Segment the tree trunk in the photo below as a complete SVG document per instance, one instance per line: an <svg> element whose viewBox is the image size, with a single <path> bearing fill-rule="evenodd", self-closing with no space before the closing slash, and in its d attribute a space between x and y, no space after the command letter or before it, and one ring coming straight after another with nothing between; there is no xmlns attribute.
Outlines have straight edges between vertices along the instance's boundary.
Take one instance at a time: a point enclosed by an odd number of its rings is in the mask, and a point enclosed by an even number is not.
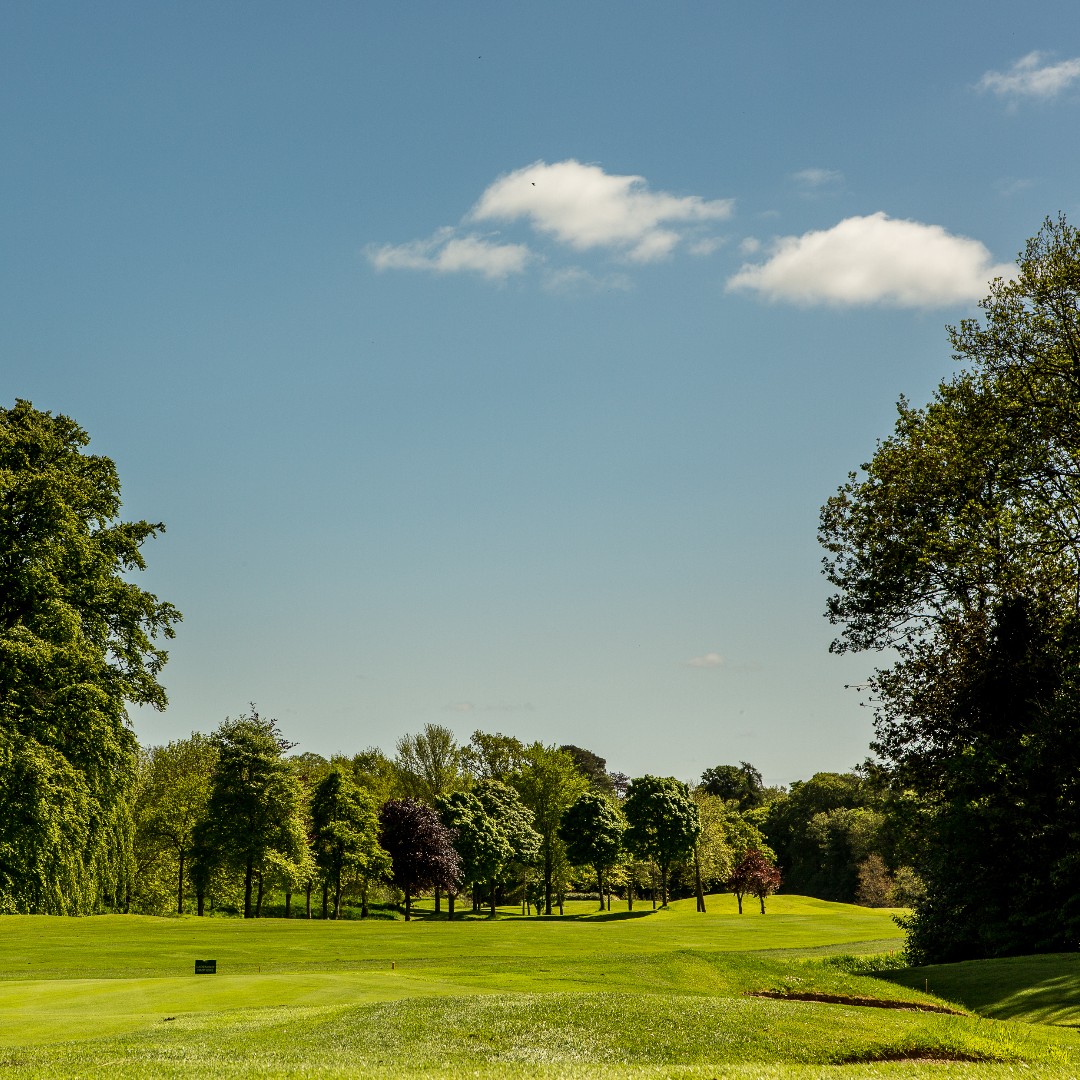
<svg viewBox="0 0 1080 1080"><path fill-rule="evenodd" d="M480 898L479 883L475 882L472 885L471 895L472 899L473 913L476 914L480 912Z"/></svg>
<svg viewBox="0 0 1080 1080"><path fill-rule="evenodd" d="M405 905L405 921L411 921L411 892L409 888L404 889Z"/></svg>
<svg viewBox="0 0 1080 1080"><path fill-rule="evenodd" d="M322 892L321 897L322 901L321 908L321 916L324 921L328 918L328 882L324 879L322 886Z"/></svg>
<svg viewBox="0 0 1080 1080"><path fill-rule="evenodd" d="M441 911L441 889L437 884L434 889L434 910L435 914L439 914Z"/></svg>
<svg viewBox="0 0 1080 1080"><path fill-rule="evenodd" d="M245 868L244 918L249 920L252 916L251 907L252 888L253 866L252 860L248 859Z"/></svg>
<svg viewBox="0 0 1080 1080"><path fill-rule="evenodd" d="M456 892L447 890L447 907L448 921L453 921L455 912Z"/></svg>
<svg viewBox="0 0 1080 1080"><path fill-rule="evenodd" d="M496 888L497 888L495 880L493 879L490 884L490 915L493 920L496 916Z"/></svg>
<svg viewBox="0 0 1080 1080"><path fill-rule="evenodd" d="M553 860L551 851L549 846L544 855L544 879L545 901L545 915L551 916L552 912L552 890Z"/></svg>
<svg viewBox="0 0 1080 1080"><path fill-rule="evenodd" d="M312 885L310 881L306 885L306 918L310 920L312 917L311 896L312 890Z"/></svg>
<svg viewBox="0 0 1080 1080"><path fill-rule="evenodd" d="M665 861L660 867L662 907L667 907L668 903L668 866Z"/></svg>
<svg viewBox="0 0 1080 1080"><path fill-rule="evenodd" d="M765 904L765 898L764 894L759 895L760 905L760 913L764 915L766 913Z"/></svg>
<svg viewBox="0 0 1080 1080"><path fill-rule="evenodd" d="M634 884L633 873L629 874L626 889L626 895L628 907L628 911L633 911L634 891Z"/></svg>
<svg viewBox="0 0 1080 1080"><path fill-rule="evenodd" d="M291 888L287 888L285 894L285 918L287 919L291 918L292 894Z"/></svg>
<svg viewBox="0 0 1080 1080"><path fill-rule="evenodd" d="M255 917L260 919L264 893L264 879L262 871L258 872L258 884L256 904Z"/></svg>
<svg viewBox="0 0 1080 1080"><path fill-rule="evenodd" d="M599 897L599 909L602 913L605 909L604 892L604 884L602 872L598 867L597 869L597 877Z"/></svg>
<svg viewBox="0 0 1080 1080"><path fill-rule="evenodd" d="M738 912L740 915L743 914L742 893L736 890L735 895L737 900L738 908Z"/></svg>
<svg viewBox="0 0 1080 1080"><path fill-rule="evenodd" d="M182 847L179 850L179 866L178 879L177 902L177 911L181 916L184 912L183 893L185 851Z"/></svg>
<svg viewBox="0 0 1080 1080"><path fill-rule="evenodd" d="M197 914L200 918L204 916L204 903L205 897L203 892L197 890Z"/></svg>
<svg viewBox="0 0 1080 1080"><path fill-rule="evenodd" d="M361 889L361 919L366 919L369 917L368 898L368 885L366 880L364 880Z"/></svg>
<svg viewBox="0 0 1080 1080"><path fill-rule="evenodd" d="M340 917L342 888L341 883L341 874L339 869L335 877L335 887L334 900L333 919L337 921Z"/></svg>
<svg viewBox="0 0 1080 1080"><path fill-rule="evenodd" d="M702 883L700 862L698 846L695 843L693 851L694 857L695 879L697 902L697 911L700 913L706 913L706 908Z"/></svg>

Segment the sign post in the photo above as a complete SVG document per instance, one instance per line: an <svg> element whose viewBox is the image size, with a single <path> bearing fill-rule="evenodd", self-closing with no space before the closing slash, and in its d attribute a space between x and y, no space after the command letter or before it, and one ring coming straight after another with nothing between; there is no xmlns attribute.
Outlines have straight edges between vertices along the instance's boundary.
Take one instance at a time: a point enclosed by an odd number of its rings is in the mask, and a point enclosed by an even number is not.
<svg viewBox="0 0 1080 1080"><path fill-rule="evenodd" d="M195 960L195 974L216 974L216 959L210 959L208 960Z"/></svg>

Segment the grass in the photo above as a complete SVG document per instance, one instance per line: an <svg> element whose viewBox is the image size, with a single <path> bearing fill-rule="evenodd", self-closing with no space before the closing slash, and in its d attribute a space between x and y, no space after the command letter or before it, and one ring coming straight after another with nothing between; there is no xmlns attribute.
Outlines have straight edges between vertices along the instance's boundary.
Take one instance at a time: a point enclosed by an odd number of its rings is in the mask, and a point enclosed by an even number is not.
<svg viewBox="0 0 1080 1080"><path fill-rule="evenodd" d="M711 897L708 915L696 914L692 900L632 918L601 917L587 902L571 907L563 919L439 920L356 922L100 917L79 920L8 916L0 919L0 1076L84 1077L459 1077L735 1077L1006 1076L1018 1068L1043 1077L1080 1074L1080 1041L1068 1028L797 1000L806 994L940 1004L924 990L926 976L908 970L867 977L863 960L849 958L898 948L900 934L886 912L784 896L773 898L768 915L736 915L731 897ZM990 1011L1018 996L1031 967L999 972ZM1071 975L1059 965L1042 970L1045 995ZM193 976L194 958L217 958L218 976ZM791 1000L750 996L763 991L795 996ZM1015 1016L1037 1020L1031 1001Z"/></svg>

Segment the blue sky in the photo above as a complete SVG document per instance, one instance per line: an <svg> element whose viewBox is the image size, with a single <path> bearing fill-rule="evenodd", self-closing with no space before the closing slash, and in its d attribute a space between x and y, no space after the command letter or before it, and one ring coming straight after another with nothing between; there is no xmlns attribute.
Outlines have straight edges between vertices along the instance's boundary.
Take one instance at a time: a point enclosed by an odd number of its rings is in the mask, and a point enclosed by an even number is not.
<svg viewBox="0 0 1080 1080"><path fill-rule="evenodd" d="M696 777L706 766L749 759L774 783L850 766L866 756L871 716L843 686L865 677L875 657L831 657L815 532L818 507L888 432L899 393L921 403L952 367L944 326L965 317L1047 215L1079 212L1080 25L1066 3L828 4L119 4L8 3L0 14L0 392L6 406L19 397L77 419L120 468L127 516L165 521L141 581L185 612L166 672L170 709L133 715L139 738L153 743L212 728L253 701L305 749L325 753L383 746L429 722L588 746L621 770Z"/></svg>

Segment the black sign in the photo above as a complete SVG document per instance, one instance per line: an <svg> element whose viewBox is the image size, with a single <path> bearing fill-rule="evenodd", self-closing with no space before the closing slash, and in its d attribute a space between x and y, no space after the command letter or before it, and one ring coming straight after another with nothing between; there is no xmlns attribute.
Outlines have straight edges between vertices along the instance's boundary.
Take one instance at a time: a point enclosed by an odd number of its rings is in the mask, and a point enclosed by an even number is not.
<svg viewBox="0 0 1080 1080"><path fill-rule="evenodd" d="M216 974L216 960L212 959L208 960L195 960L195 974Z"/></svg>

